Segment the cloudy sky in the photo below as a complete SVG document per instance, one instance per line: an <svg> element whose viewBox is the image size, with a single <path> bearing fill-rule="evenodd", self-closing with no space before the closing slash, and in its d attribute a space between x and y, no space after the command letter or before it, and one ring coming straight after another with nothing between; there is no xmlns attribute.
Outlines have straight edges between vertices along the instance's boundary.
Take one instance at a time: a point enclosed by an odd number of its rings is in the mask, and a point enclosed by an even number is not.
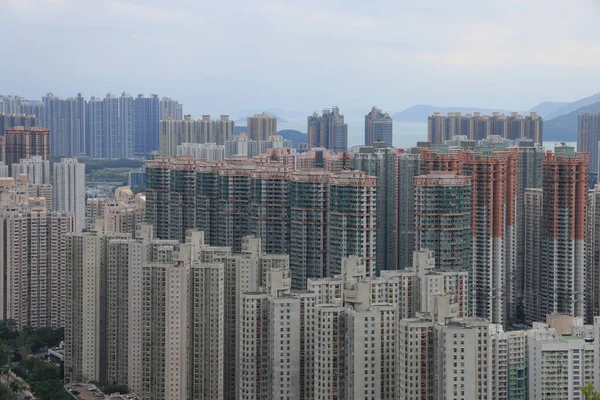
<svg viewBox="0 0 600 400"><path fill-rule="evenodd" d="M36 100L49 90L63 97L81 92L87 97L125 90L134 95L140 93L165 95L181 100L189 113L232 113L236 110L278 108L297 111L310 111L335 104L343 108L368 108L374 104L393 113L415 104L431 104L441 106L472 106L524 110L544 100L572 101L600 91L600 0L369 0L213 0L0 0L0 93L19 94Z"/></svg>

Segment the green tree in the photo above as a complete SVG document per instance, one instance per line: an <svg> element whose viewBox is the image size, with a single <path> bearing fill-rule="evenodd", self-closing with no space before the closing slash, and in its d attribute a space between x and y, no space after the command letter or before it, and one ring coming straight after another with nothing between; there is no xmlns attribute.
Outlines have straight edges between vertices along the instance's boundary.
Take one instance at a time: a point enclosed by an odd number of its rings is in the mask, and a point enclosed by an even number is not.
<svg viewBox="0 0 600 400"><path fill-rule="evenodd" d="M107 394L116 393L124 394L129 393L128 385L116 383L111 383L113 384L108 384L99 386L103 391L103 392Z"/></svg>
<svg viewBox="0 0 600 400"><path fill-rule="evenodd" d="M0 343L0 368L6 365L8 362L10 358L9 349L7 344L5 343Z"/></svg>
<svg viewBox="0 0 600 400"><path fill-rule="evenodd" d="M16 322L13 320L2 320L0 323L0 340L12 340L18 337L19 333L16 326Z"/></svg>
<svg viewBox="0 0 600 400"><path fill-rule="evenodd" d="M580 389L583 395L585 400L600 400L600 393L596 392L592 383L593 382L588 382L586 386L581 386Z"/></svg>
<svg viewBox="0 0 600 400"><path fill-rule="evenodd" d="M16 381L11 381L9 385L10 389L14 392L12 393L17 393L21 388L19 383Z"/></svg>
<svg viewBox="0 0 600 400"><path fill-rule="evenodd" d="M14 396L14 394L10 391L11 390L2 384L0 384L0 399L5 400L14 400L18 399Z"/></svg>

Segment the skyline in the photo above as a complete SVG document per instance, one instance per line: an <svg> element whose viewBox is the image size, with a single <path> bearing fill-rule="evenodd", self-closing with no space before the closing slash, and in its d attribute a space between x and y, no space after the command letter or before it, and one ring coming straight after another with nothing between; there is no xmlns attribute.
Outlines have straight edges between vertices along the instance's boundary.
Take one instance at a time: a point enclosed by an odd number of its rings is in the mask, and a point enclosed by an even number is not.
<svg viewBox="0 0 600 400"><path fill-rule="evenodd" d="M157 93L178 99L192 115L213 114L244 108L268 109L277 106L284 109L313 111L314 106L338 105L342 109L367 109L375 105L392 114L418 103L442 106L471 106L523 110L543 101L572 101L599 91L589 85L600 62L600 34L592 27L600 14L600 2L590 0L579 0L565 8L557 1L533 0L524 5L514 0L500 6L465 0L449 4L436 0L424 5L396 4L387 0L365 6L357 1L328 3L259 1L249 4L229 0L212 9L209 2L180 1L172 6L164 1L117 1L107 2L63 0L5 0L0 6L0 32L6 36L18 30L21 40L8 42L0 51L0 56L22 55L16 63L0 65L2 91L35 99L51 91L62 98L82 91L86 96L118 93L125 88L131 93ZM513 8L509 20L505 11ZM200 62L208 56L213 62Z"/></svg>

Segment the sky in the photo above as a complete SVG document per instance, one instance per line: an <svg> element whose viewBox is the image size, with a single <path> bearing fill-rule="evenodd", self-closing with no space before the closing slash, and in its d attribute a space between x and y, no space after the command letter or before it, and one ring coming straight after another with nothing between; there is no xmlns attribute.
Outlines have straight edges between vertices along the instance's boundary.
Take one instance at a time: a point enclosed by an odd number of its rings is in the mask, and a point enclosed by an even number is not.
<svg viewBox="0 0 600 400"><path fill-rule="evenodd" d="M524 111L542 101L573 101L600 91L600 28L600 0L427 0L423 1L405 0L217 0L0 0L0 93L39 99L47 92L66 97L82 92L86 97L126 91L133 95L154 93L176 99L184 104L184 112L196 116L209 113L214 115L275 108L304 113L334 105L343 109L369 109L373 104L392 113L420 103L441 106L474 106Z"/></svg>

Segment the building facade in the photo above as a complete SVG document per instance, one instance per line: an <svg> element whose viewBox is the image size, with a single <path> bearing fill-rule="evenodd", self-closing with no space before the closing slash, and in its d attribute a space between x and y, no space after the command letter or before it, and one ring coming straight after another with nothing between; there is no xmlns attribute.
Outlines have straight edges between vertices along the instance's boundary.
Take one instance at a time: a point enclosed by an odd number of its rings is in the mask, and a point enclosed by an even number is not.
<svg viewBox="0 0 600 400"><path fill-rule="evenodd" d="M471 270L472 256L472 191L470 178L452 172L441 171L415 177L415 245L417 250L428 249L434 251L437 263L440 268Z"/></svg>
<svg viewBox="0 0 600 400"><path fill-rule="evenodd" d="M388 113L384 113L375 107L373 107L371 111L365 116L365 146L371 146L376 142L384 142L387 146L392 147L393 145L393 123L392 119Z"/></svg>
<svg viewBox="0 0 600 400"><path fill-rule="evenodd" d="M268 114L264 113L260 114L254 114L254 116L247 118L247 135L249 139L257 142L266 141L272 136L277 135L277 118Z"/></svg>
<svg viewBox="0 0 600 400"><path fill-rule="evenodd" d="M65 158L58 162L53 164L53 204L55 211L73 213L75 217L74 226L74 232L81 232L85 227L85 164L80 163L75 159Z"/></svg>

